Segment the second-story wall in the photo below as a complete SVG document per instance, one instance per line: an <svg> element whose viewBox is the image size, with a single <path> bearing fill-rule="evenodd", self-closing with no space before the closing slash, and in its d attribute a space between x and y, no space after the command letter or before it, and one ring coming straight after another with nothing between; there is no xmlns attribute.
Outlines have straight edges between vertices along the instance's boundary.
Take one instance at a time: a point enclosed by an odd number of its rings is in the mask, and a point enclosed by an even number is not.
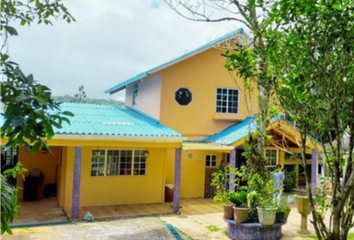
<svg viewBox="0 0 354 240"><path fill-rule="evenodd" d="M133 91L134 85L129 86L126 88L126 92L125 105L132 106L137 109L157 119L160 119L160 115L161 85L161 76L160 74L151 78L147 81L141 82L138 85L137 104L133 106Z"/></svg>
<svg viewBox="0 0 354 240"><path fill-rule="evenodd" d="M167 126L175 130L192 139L199 136L206 136L214 134L235 123L242 120L250 114L246 106L246 102L243 93L243 84L241 79L236 78L236 83L224 66L226 58L220 55L225 52L212 48L173 65L162 70L158 74L162 75L161 90L160 121ZM239 89L238 108L238 114L216 113L216 91L218 87L223 88L228 88ZM181 106L175 100L175 92L180 88L188 88L192 93L192 102L187 106ZM256 97L252 98L253 113L257 110ZM256 91L252 96L256 96Z"/></svg>

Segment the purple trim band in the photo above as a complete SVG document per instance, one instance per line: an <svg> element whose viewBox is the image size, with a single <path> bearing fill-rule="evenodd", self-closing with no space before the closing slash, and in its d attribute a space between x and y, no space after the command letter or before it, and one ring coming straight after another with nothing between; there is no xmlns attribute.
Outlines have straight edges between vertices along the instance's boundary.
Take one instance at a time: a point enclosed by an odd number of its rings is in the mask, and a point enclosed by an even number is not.
<svg viewBox="0 0 354 240"><path fill-rule="evenodd" d="M233 149L230 154L230 168L236 168L236 149ZM229 178L230 178L229 181L229 191L232 192L234 191L235 179L235 175L234 173L230 171Z"/></svg>
<svg viewBox="0 0 354 240"><path fill-rule="evenodd" d="M176 148L175 157L175 171L174 184L174 188L173 207L173 212L175 213L179 212L180 202L180 190L181 172L181 148Z"/></svg>
<svg viewBox="0 0 354 240"><path fill-rule="evenodd" d="M312 195L315 196L316 196L316 188L317 172L317 154L315 150L313 149L312 148L311 165L311 187Z"/></svg>
<svg viewBox="0 0 354 240"><path fill-rule="evenodd" d="M81 176L81 172L82 152L82 147L75 147L75 156L74 169L73 188L72 207L72 219L77 219L79 218L80 198L80 190Z"/></svg>

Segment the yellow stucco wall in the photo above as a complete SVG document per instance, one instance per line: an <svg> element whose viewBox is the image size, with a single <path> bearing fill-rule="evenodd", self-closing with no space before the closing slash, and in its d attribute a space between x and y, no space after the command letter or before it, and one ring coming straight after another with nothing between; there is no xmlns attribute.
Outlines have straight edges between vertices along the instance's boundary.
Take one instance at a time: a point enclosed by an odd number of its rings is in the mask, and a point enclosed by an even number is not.
<svg viewBox="0 0 354 240"><path fill-rule="evenodd" d="M206 160L205 159L207 154L213 154L217 155L217 164L215 168L219 166L223 156L221 152L205 151L198 150L188 151L182 150L181 175L181 185L180 198L193 198L204 197L204 192ZM175 154L175 149L168 149L167 154L166 161L166 183L174 183ZM187 157L191 152L192 158Z"/></svg>
<svg viewBox="0 0 354 240"><path fill-rule="evenodd" d="M219 55L224 52L214 48L205 51L159 71L145 79L145 81L159 74L162 76L161 87L161 100L160 121L166 125L188 137L201 136L207 136L218 132L232 124L244 119L246 116L250 115L246 107L244 95L239 91L239 114L216 114L216 88L220 87L240 89L230 75L228 71L224 68L225 58ZM192 102L187 106L180 106L175 100L175 92L181 87L188 88L192 93ZM253 113L257 112L256 96L253 99ZM241 89L244 87L241 79L237 78L237 82Z"/></svg>
<svg viewBox="0 0 354 240"><path fill-rule="evenodd" d="M94 177L90 176L91 170L91 152L93 149L97 149L97 146L84 146L82 154L82 170L81 177L80 200L80 206L92 206L109 205L128 204L164 202L165 168L165 160L166 148L153 148L149 149L150 154L147 160L147 170L145 176L110 176ZM67 154L63 166L66 170L65 195L63 203L62 207L71 207L72 201L72 193L75 147L67 147ZM99 148L101 149L120 149L116 146L111 146L109 147Z"/></svg>
<svg viewBox="0 0 354 240"><path fill-rule="evenodd" d="M51 147L52 155L48 152L44 154L40 151L33 153L28 152L25 147L19 147L18 160L22 163L23 167L29 170L23 175L28 176L31 169L35 168L39 168L44 175L44 181L42 185L37 189L37 199L43 198L44 185L54 183L58 182L58 171L56 175L56 169L59 163L61 147ZM19 175L17 178L17 185L23 189L23 178ZM19 190L18 197L20 200L23 199L23 190ZM54 178L57 174L57 180Z"/></svg>

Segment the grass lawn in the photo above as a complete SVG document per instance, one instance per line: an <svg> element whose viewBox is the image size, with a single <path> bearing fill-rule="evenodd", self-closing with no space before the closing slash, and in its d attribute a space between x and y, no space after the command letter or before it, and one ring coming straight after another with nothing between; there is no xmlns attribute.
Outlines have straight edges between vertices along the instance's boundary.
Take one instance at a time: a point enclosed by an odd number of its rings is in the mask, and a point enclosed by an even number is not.
<svg viewBox="0 0 354 240"><path fill-rule="evenodd" d="M349 235L348 233L348 237L347 240L354 240L354 233L350 233ZM314 239L318 240L319 239L315 236L310 236L308 237Z"/></svg>

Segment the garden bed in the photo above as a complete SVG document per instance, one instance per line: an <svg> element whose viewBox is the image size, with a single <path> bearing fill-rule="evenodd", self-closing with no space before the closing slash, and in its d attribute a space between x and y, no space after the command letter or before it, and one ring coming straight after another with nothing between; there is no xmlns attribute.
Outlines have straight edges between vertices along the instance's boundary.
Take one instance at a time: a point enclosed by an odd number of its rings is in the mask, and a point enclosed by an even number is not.
<svg viewBox="0 0 354 240"><path fill-rule="evenodd" d="M270 226L266 226L259 223L238 223L233 220L224 219L227 223L228 224L227 228L227 232L228 236L232 239L243 240L266 240L270 239L274 240L278 240L282 238L282 226L288 222L282 223L275 223L274 225Z"/></svg>

